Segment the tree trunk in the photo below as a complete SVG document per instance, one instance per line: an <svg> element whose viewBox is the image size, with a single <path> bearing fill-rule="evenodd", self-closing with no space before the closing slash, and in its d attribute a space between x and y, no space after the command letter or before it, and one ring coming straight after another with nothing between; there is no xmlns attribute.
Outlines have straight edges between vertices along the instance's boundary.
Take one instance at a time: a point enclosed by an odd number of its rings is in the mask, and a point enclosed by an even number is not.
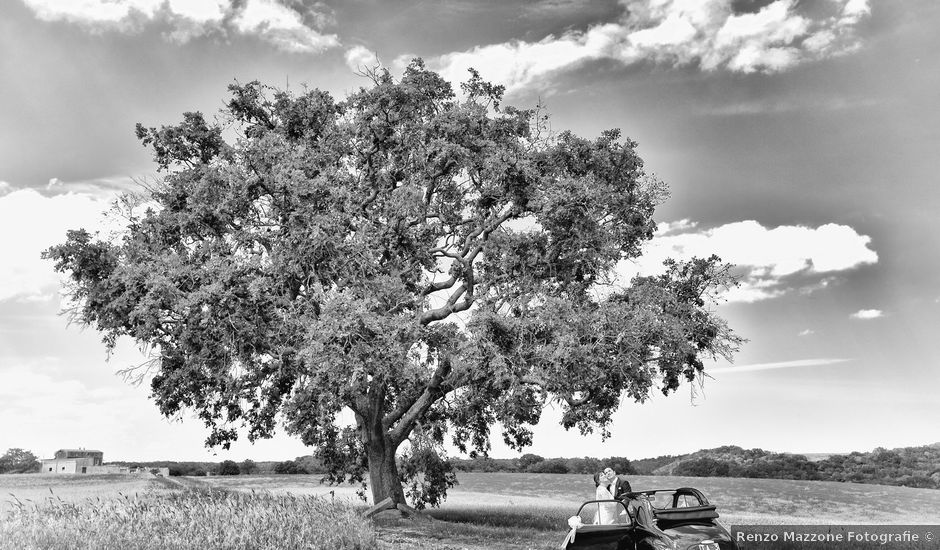
<svg viewBox="0 0 940 550"><path fill-rule="evenodd" d="M391 497L395 504L406 504L404 493L399 476L396 460L397 445L393 444L384 434L371 434L366 438L365 443L368 459L369 472L373 503L378 503L387 498Z"/></svg>

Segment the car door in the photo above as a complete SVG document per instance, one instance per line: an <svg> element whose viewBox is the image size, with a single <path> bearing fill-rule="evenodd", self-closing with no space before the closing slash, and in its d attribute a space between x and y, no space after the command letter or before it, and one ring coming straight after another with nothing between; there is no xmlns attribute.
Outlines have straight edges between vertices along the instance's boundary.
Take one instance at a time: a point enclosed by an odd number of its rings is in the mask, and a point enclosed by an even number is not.
<svg viewBox="0 0 940 550"><path fill-rule="evenodd" d="M565 550L633 550L634 546L632 536L634 524L623 503L615 500L596 500L583 503L576 516L572 516L569 522L570 529L565 542Z"/></svg>

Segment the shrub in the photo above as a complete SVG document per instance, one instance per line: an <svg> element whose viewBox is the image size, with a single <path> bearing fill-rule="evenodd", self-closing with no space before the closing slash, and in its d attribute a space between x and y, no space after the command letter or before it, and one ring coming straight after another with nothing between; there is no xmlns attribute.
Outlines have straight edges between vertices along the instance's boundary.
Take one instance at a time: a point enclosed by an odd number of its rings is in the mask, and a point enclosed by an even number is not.
<svg viewBox="0 0 940 550"><path fill-rule="evenodd" d="M169 472L170 476L206 476L207 474L205 469L197 465L189 463L179 463L169 466Z"/></svg>
<svg viewBox="0 0 940 550"><path fill-rule="evenodd" d="M530 465L527 471L531 473L553 473L562 474L569 473L569 468L566 459L558 458L541 461Z"/></svg>
<svg viewBox="0 0 940 550"><path fill-rule="evenodd" d="M307 474L309 473L307 469L297 461L284 461L275 465L274 469L274 473L279 474Z"/></svg>
<svg viewBox="0 0 940 550"><path fill-rule="evenodd" d="M716 476L721 477L727 477L730 473L730 468L727 463L709 458L700 458L682 462L675 468L674 475L681 476L708 477ZM750 477L761 477L755 475Z"/></svg>
<svg viewBox="0 0 940 550"><path fill-rule="evenodd" d="M0 474L7 473L28 473L40 471L40 462L36 456L32 452L19 448L10 448L0 458Z"/></svg>
<svg viewBox="0 0 940 550"><path fill-rule="evenodd" d="M545 460L544 457L534 454L530 453L526 453L521 456L517 461L519 471L525 471L534 464L539 463Z"/></svg>
<svg viewBox="0 0 940 550"><path fill-rule="evenodd" d="M245 459L240 465L240 471L244 474L249 475L258 471L258 466L254 461L250 459Z"/></svg>
<svg viewBox="0 0 940 550"><path fill-rule="evenodd" d="M217 472L218 475L239 475L241 471L238 464L231 460L225 460L218 465Z"/></svg>

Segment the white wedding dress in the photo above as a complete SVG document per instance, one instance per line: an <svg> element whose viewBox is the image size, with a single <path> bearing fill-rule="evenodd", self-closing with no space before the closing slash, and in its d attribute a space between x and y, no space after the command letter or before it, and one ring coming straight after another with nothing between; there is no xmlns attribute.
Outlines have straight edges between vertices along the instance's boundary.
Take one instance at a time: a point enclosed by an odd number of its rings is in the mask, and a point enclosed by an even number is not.
<svg viewBox="0 0 940 550"><path fill-rule="evenodd" d="M617 523L618 515L617 504L613 502L607 502L601 503L595 503L597 510L594 519L594 524L607 525ZM596 490L595 500L613 500L613 496L607 486L599 485Z"/></svg>

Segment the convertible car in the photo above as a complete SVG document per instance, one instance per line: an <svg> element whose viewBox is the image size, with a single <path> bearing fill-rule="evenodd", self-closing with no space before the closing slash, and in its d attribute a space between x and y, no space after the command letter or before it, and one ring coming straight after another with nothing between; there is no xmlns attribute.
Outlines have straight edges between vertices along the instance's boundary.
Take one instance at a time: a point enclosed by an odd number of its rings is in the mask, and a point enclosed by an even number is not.
<svg viewBox="0 0 940 550"><path fill-rule="evenodd" d="M569 519L570 530L563 545L566 550L738 550L728 530L717 521L718 516L715 505L710 504L701 492L693 488L661 489L628 493L619 500L588 501L583 504L576 515Z"/></svg>

